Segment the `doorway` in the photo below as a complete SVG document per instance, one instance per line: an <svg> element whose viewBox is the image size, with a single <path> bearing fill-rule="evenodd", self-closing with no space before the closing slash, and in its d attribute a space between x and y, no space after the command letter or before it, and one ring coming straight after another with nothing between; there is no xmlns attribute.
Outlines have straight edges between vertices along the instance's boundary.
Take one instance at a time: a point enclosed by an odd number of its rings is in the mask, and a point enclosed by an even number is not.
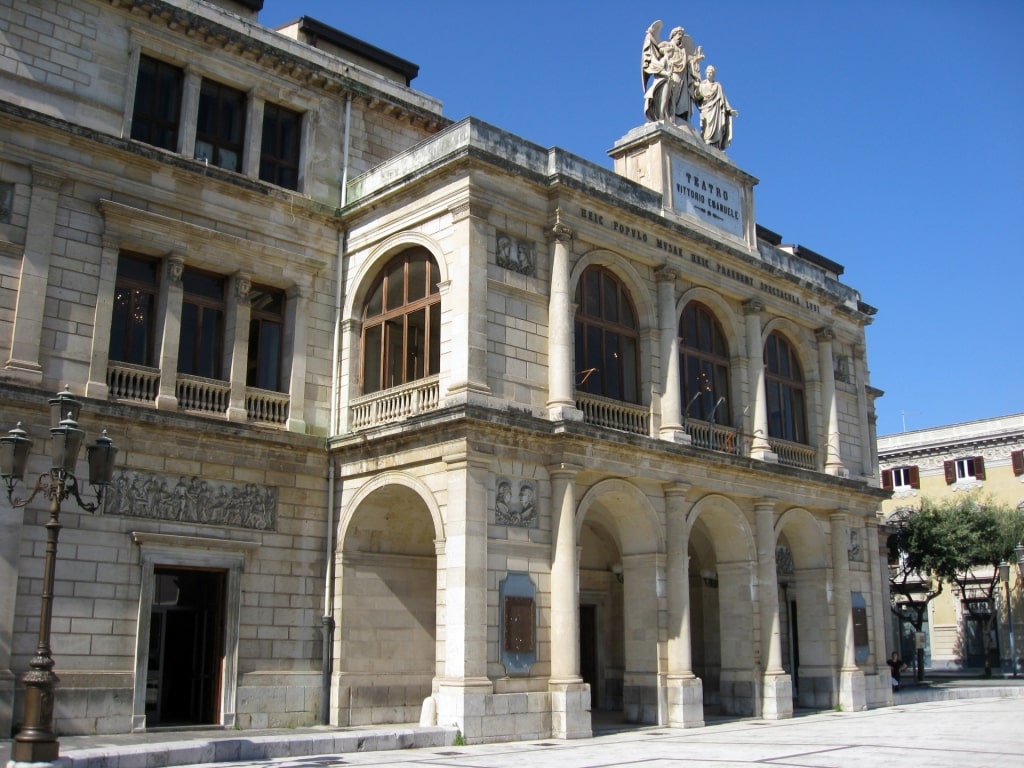
<svg viewBox="0 0 1024 768"><path fill-rule="evenodd" d="M597 636L597 613L595 605L580 605L579 610L580 672L582 680L590 686L591 702L591 710L601 709L601 698L599 694Z"/></svg>
<svg viewBox="0 0 1024 768"><path fill-rule="evenodd" d="M221 660L224 654L225 589L227 572L222 570L164 567L156 566L154 570L154 587L150 620L145 709L147 726L172 726L218 724L220 709Z"/></svg>

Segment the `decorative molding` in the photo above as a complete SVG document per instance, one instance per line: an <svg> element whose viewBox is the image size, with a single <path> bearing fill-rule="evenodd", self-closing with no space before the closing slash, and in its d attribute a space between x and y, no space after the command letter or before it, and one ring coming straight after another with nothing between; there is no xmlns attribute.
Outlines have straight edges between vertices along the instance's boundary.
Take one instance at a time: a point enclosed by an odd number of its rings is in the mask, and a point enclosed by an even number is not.
<svg viewBox="0 0 1024 768"><path fill-rule="evenodd" d="M270 531L277 530L277 493L275 489L248 484L213 482L194 476L190 477L180 476L176 482L155 474L135 472L121 472L116 475L104 499L104 514L147 519L166 520L199 525L227 526Z"/></svg>

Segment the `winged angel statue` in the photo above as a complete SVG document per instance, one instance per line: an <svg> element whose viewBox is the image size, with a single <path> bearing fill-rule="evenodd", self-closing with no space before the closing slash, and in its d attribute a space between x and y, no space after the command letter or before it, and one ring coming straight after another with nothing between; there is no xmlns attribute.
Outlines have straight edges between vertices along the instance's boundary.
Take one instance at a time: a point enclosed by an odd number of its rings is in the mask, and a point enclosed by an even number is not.
<svg viewBox="0 0 1024 768"><path fill-rule="evenodd" d="M648 122L664 120L681 125L689 125L696 94L696 89L700 82L700 63L704 56L701 47L695 45L682 27L673 28L667 41L659 41L663 21L658 20L652 23L645 34L642 52L642 75L645 92L644 111Z"/></svg>

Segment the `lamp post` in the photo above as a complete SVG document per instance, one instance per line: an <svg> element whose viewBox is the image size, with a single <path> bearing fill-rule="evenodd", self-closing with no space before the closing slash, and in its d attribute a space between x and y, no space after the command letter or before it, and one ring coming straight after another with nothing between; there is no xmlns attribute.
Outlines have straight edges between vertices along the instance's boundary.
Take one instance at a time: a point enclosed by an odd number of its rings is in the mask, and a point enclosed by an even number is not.
<svg viewBox="0 0 1024 768"><path fill-rule="evenodd" d="M1007 619L1009 634L1009 649L1012 673L1013 677L1017 677L1015 645L1012 612L1012 594L1010 588L1009 580L1010 564L1004 561L999 564L999 576L1005 587L1006 595Z"/></svg>
<svg viewBox="0 0 1024 768"><path fill-rule="evenodd" d="M32 442L19 424L0 439L0 475L7 487L8 499L14 508L24 507L40 492L50 500L49 519L46 525L46 544L37 649L22 680L25 687L23 724L12 745L11 761L33 763L55 761L59 753L59 744L53 729L54 686L58 679L53 670L50 641L57 546L60 523L61 503L72 495L80 508L91 513L101 506L103 490L111 482L117 449L105 432L87 450L90 484L95 489L96 503L87 503L80 495L79 482L74 472L85 433L76 426L82 404L66 389L48 401L55 426L50 429L51 447L51 470L40 475L32 492L26 499L13 497L15 483L23 479Z"/></svg>

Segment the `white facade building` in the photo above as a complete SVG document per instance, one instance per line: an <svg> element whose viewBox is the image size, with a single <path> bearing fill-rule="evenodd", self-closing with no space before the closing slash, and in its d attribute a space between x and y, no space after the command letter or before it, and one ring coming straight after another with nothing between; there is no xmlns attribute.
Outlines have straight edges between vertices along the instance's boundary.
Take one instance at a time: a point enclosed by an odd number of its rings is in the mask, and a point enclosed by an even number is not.
<svg viewBox="0 0 1024 768"><path fill-rule="evenodd" d="M755 224L754 178L688 128L649 122L614 143L612 169L532 143L471 118L451 125L435 100L410 88L416 66L305 17L280 34L256 24L260 1L211 3L194 0L1 1L7 22L0 74L0 359L0 417L37 437L33 469L44 473L45 399L67 384L87 404L89 433L105 427L120 448L115 482L95 517L65 504L54 599L53 650L59 675L55 722L60 733L123 732L173 724L267 727L315 723L456 723L468 741L590 735L593 709L633 722L686 727L703 725L705 710L782 719L797 706L858 710L891 702L885 644L888 609L878 531L873 416L864 331L875 311L841 281L842 267ZM0 511L0 728L16 727L38 623L45 503Z"/></svg>

